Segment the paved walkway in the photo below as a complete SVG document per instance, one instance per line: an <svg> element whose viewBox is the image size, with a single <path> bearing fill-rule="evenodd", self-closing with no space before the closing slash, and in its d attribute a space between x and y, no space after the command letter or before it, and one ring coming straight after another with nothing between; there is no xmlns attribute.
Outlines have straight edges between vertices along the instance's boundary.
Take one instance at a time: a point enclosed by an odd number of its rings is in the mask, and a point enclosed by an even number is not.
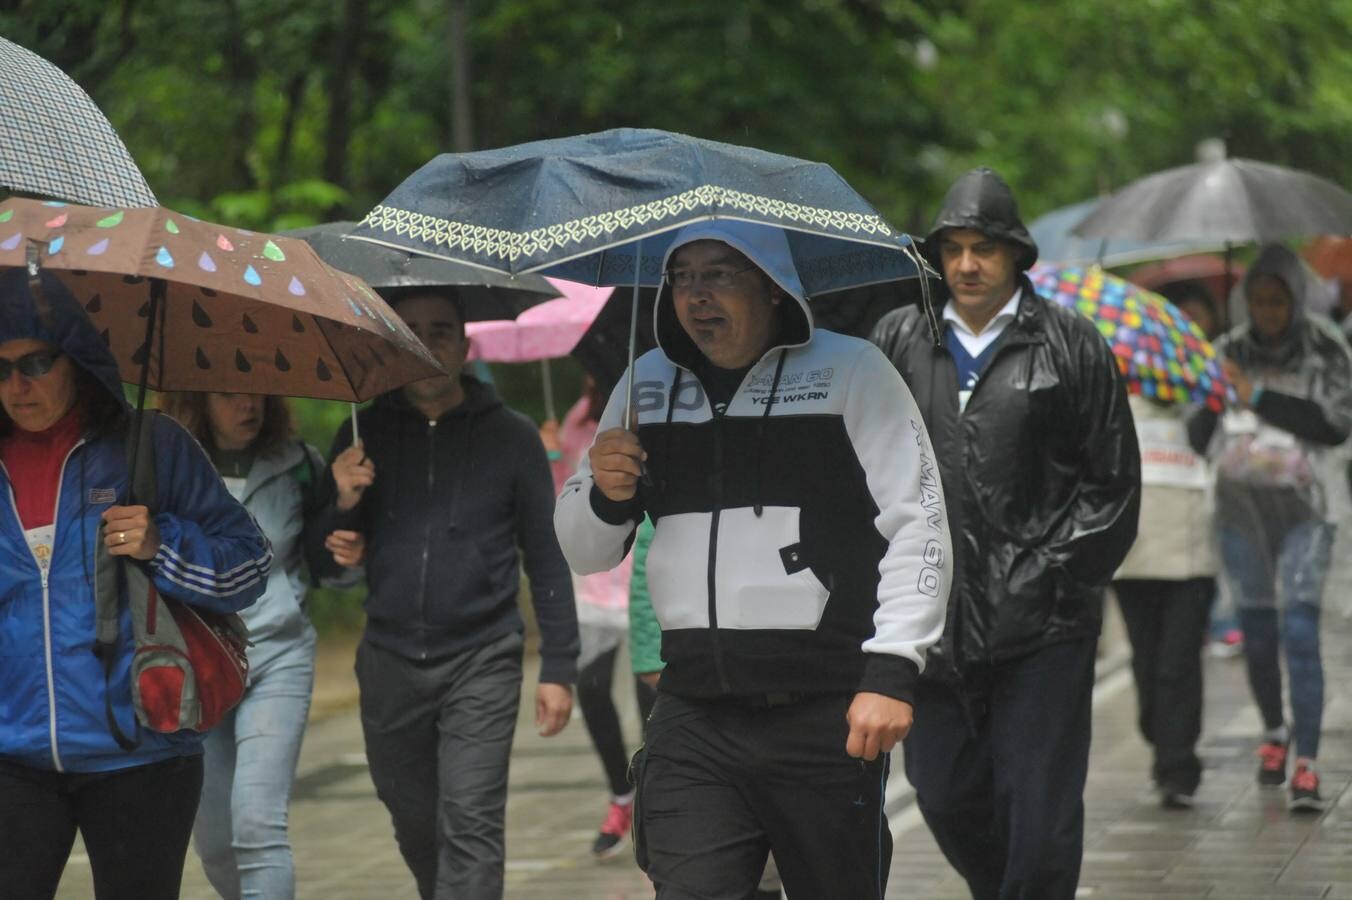
<svg viewBox="0 0 1352 900"><path fill-rule="evenodd" d="M1208 660L1206 726L1201 750L1207 767L1196 810L1177 812L1160 810L1148 782L1148 751L1134 732L1135 703L1129 671L1120 665L1102 676L1096 691L1093 750L1087 799L1087 840L1080 896L1121 900L1149 897L1352 897L1352 798L1334 804L1320 817L1295 818L1285 811L1285 792L1259 788L1255 783L1257 718L1249 701L1240 660ZM508 820L508 900L634 900L653 896L627 855L599 865L586 852L606 809L603 782L580 721L573 721L561 736L545 741L534 734L524 706L512 768ZM306 738L291 818L300 898L416 899L412 880L397 854L387 814L375 797L366 771L356 714L350 709L314 722ZM1331 603L1324 631L1328 699L1322 765L1325 797L1339 801L1352 777L1352 659L1352 626ZM936 900L968 897L963 885L947 866L909 801L903 778L896 775L890 804L896 848L887 896ZM58 897L90 897L87 862L78 846ZM186 898L213 898L194 855L190 852L183 893ZM622 698L629 735L637 733L632 697Z"/></svg>

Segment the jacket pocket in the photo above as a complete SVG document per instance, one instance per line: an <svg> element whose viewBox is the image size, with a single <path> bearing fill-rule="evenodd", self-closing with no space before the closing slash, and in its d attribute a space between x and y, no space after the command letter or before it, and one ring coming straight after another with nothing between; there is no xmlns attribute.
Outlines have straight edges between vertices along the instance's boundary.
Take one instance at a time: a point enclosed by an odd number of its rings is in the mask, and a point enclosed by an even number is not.
<svg viewBox="0 0 1352 900"><path fill-rule="evenodd" d="M751 506L722 510L719 526L716 589L719 627L733 629L815 630L819 624L830 593L811 569L810 549L803 544L800 533L800 511L797 507L765 506L759 516Z"/></svg>
<svg viewBox="0 0 1352 900"><path fill-rule="evenodd" d="M646 573L652 608L663 630L672 630L708 627L708 572L711 517L710 513L684 513L664 516L656 523L646 559Z"/></svg>

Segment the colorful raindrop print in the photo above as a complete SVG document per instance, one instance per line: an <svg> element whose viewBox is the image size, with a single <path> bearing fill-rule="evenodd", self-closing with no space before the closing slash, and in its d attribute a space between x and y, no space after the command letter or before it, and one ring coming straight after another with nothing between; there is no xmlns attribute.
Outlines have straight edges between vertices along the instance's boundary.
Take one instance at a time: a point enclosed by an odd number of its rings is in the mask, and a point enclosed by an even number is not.
<svg viewBox="0 0 1352 900"><path fill-rule="evenodd" d="M358 317L362 317L364 314L360 306L350 297L345 297L354 314Z"/></svg>
<svg viewBox="0 0 1352 900"><path fill-rule="evenodd" d="M0 249L7 250L12 250L16 248L21 241L23 236L21 232L20 232L13 235L2 243L0 243Z"/></svg>
<svg viewBox="0 0 1352 900"><path fill-rule="evenodd" d="M216 243L217 247L223 251L231 252L235 249L233 244L222 234L217 237Z"/></svg>
<svg viewBox="0 0 1352 900"><path fill-rule="evenodd" d="M171 234L176 235L180 233L179 227L177 225L172 219L166 219L165 224L165 229Z"/></svg>
<svg viewBox="0 0 1352 900"><path fill-rule="evenodd" d="M4 223L10 221L13 217L15 211L11 209L0 213L0 223Z"/></svg>
<svg viewBox="0 0 1352 900"><path fill-rule="evenodd" d="M59 228L65 225L68 219L68 214L64 212L43 224L48 228Z"/></svg>
<svg viewBox="0 0 1352 900"><path fill-rule="evenodd" d="M265 244L262 251L263 256L270 260L277 262L281 262L285 261L286 257L284 253L272 240L268 240Z"/></svg>
<svg viewBox="0 0 1352 900"><path fill-rule="evenodd" d="M304 296L306 291L303 285L297 277L293 276L292 277L288 285L288 289L291 294L295 296Z"/></svg>
<svg viewBox="0 0 1352 900"><path fill-rule="evenodd" d="M95 222L96 227L103 228L111 228L120 224L124 219L124 212L120 210Z"/></svg>
<svg viewBox="0 0 1352 900"><path fill-rule="evenodd" d="M250 264L246 269L243 278L249 285L257 286L261 285L261 278L253 267Z"/></svg>
<svg viewBox="0 0 1352 900"><path fill-rule="evenodd" d="M286 372L291 369L291 365L289 361L281 351L281 350L277 348L275 356L275 364L277 369L282 372Z"/></svg>
<svg viewBox="0 0 1352 900"><path fill-rule="evenodd" d="M166 247L162 246L156 255L156 262L161 266L167 268L172 268L176 265L172 256L169 252Z"/></svg>
<svg viewBox="0 0 1352 900"><path fill-rule="evenodd" d="M64 244L64 235L56 238L49 243L48 250L49 255L55 255L60 252Z"/></svg>
<svg viewBox="0 0 1352 900"><path fill-rule="evenodd" d="M96 256L101 255L108 249L110 243L110 239L104 238L88 248L87 254Z"/></svg>
<svg viewBox="0 0 1352 900"><path fill-rule="evenodd" d="M199 257L198 264L199 268L206 272L213 273L217 271L217 265L209 254L204 250Z"/></svg>
<svg viewBox="0 0 1352 900"><path fill-rule="evenodd" d="M250 373L252 366L240 350L237 350L235 356L235 364L237 369L243 373Z"/></svg>

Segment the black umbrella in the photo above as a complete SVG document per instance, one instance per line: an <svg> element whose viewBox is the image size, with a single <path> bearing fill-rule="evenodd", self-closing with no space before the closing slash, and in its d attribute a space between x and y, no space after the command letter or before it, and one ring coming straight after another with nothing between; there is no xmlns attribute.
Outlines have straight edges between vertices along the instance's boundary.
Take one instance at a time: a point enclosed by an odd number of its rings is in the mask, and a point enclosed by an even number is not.
<svg viewBox="0 0 1352 900"><path fill-rule="evenodd" d="M1352 194L1330 181L1302 171L1241 158L1225 158L1161 171L1135 180L1098 203L1072 233L1085 237L1122 238L1141 240L1212 240L1224 243L1226 276L1224 295L1228 297L1232 281L1232 244L1263 243L1285 238L1319 234L1344 234L1352 232ZM1228 303L1223 318L1229 327Z"/></svg>
<svg viewBox="0 0 1352 900"><path fill-rule="evenodd" d="M1119 238L1146 241L1176 240L1181 241L1206 240L1234 243L1264 242L1314 234L1352 233L1352 194L1334 183L1305 172L1241 158L1228 158L1216 161L1192 164L1159 172L1135 180L1096 204L1091 213L1072 230L1082 237Z"/></svg>
<svg viewBox="0 0 1352 900"><path fill-rule="evenodd" d="M22 47L0 37L0 186L17 191L102 207L155 207L159 203L111 124L83 89L55 65Z"/></svg>
<svg viewBox="0 0 1352 900"><path fill-rule="evenodd" d="M426 256L368 242L344 239L356 224L351 222L334 222L290 231L283 234L305 240L328 265L357 276L382 293L412 288L451 288L462 302L467 321L512 319L530 307L560 294L544 277L534 274L510 275L446 259Z"/></svg>

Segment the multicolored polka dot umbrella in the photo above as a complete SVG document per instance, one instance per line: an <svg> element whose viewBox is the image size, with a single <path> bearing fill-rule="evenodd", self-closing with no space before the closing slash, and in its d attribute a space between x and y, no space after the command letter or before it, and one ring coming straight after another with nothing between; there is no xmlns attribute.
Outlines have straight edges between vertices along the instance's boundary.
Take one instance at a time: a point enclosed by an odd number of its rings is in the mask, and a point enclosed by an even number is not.
<svg viewBox="0 0 1352 900"><path fill-rule="evenodd" d="M138 382L145 368L147 386L157 390L207 390L361 401L413 381L443 373L435 359L387 304L359 279L325 265L304 241L216 225L160 207L118 209L11 198L0 203L0 266L24 266L32 246L42 267L55 273L73 292L113 352L124 380Z"/></svg>
<svg viewBox="0 0 1352 900"><path fill-rule="evenodd" d="M1093 321L1111 347L1131 392L1168 402L1204 404L1219 413L1230 389L1222 374L1217 354L1200 329L1169 301L1095 267L1036 266L1027 273L1039 294L1061 305L1078 311Z"/></svg>

